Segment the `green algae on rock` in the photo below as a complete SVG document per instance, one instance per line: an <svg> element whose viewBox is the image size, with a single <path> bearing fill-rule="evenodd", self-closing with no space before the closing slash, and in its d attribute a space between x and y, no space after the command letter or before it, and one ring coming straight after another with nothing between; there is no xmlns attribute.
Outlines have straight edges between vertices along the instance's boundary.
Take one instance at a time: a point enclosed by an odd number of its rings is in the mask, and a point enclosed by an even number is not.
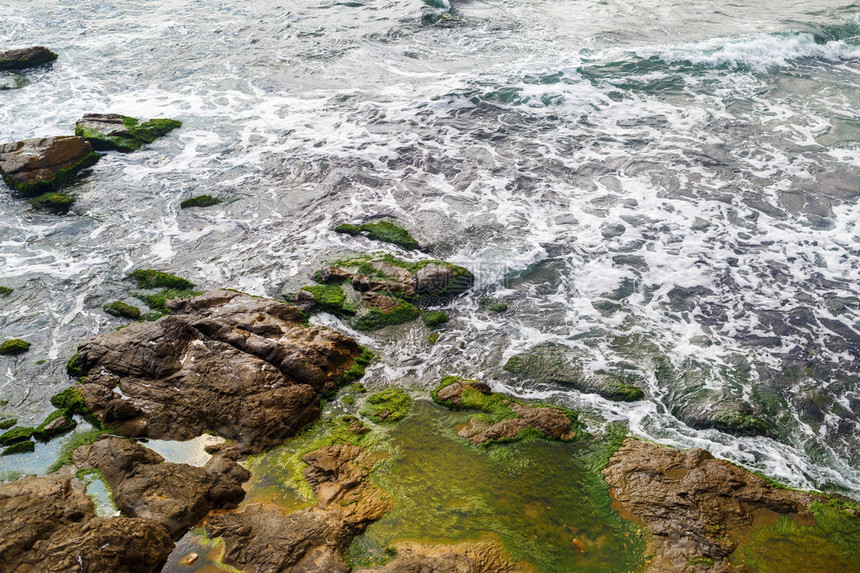
<svg viewBox="0 0 860 573"><path fill-rule="evenodd" d="M104 305L103 309L106 313L116 317L121 317L133 319L137 319L140 317L141 313L140 309L132 305L119 301L115 301Z"/></svg>
<svg viewBox="0 0 860 573"><path fill-rule="evenodd" d="M15 443L30 440L32 437L35 429L31 427L16 427L7 431L0 435L0 446L8 446Z"/></svg>
<svg viewBox="0 0 860 573"><path fill-rule="evenodd" d="M182 201L180 204L180 209L193 208L200 208L212 206L221 203L221 199L205 194L203 195L195 196Z"/></svg>
<svg viewBox="0 0 860 573"><path fill-rule="evenodd" d="M9 339L0 344L0 355L18 355L26 352L31 348L31 343L21 339Z"/></svg>
<svg viewBox="0 0 860 573"><path fill-rule="evenodd" d="M191 282L175 275L151 269L139 269L132 272L128 278L136 280L138 288L168 288L182 290L187 290L192 289L195 285Z"/></svg>
<svg viewBox="0 0 860 573"><path fill-rule="evenodd" d="M365 405L361 410L361 414L377 423L389 423L401 420L409 413L413 402L411 396L404 390L398 388L394 388L374 393L366 398Z"/></svg>
<svg viewBox="0 0 860 573"><path fill-rule="evenodd" d="M8 418L0 420L0 430L6 430L16 425L17 423L17 418Z"/></svg>
<svg viewBox="0 0 860 573"><path fill-rule="evenodd" d="M91 144L78 136L60 136L27 140L0 145L0 174L8 186L24 197L35 197L53 192L71 183L78 172L95 164L102 155L94 153Z"/></svg>
<svg viewBox="0 0 860 573"><path fill-rule="evenodd" d="M478 445L494 442L498 443L514 441L535 437L570 441L581 440L590 437L584 426L579 420L577 412L562 407L539 404L527 404L492 392L488 385L480 381L460 378L456 376L446 376L431 393L432 400L440 405L457 410L476 411L480 413L458 429L458 436Z"/></svg>
<svg viewBox="0 0 860 573"><path fill-rule="evenodd" d="M512 561L521 565L521 570L543 572L574 571L586 573L633 571L641 563L644 545L637 527L621 519L612 509L605 482L591 463L591 447L585 444L535 440L477 448L455 437L449 429L464 421L464 414L447 410L425 400L417 400L412 413L376 439L374 446L391 452L372 474L375 483L395 499L394 508L354 541L347 555L354 565L370 567L392 547L402 548L408 543L439 543L489 541L496 543Z"/></svg>
<svg viewBox="0 0 860 573"><path fill-rule="evenodd" d="M375 223L353 224L341 224L335 228L335 232L348 234L354 236L366 233L368 238L379 241L394 244L408 250L414 250L419 248L419 243L404 229L392 223L385 221Z"/></svg>
<svg viewBox="0 0 860 573"><path fill-rule="evenodd" d="M14 291L14 289L9 287L4 286L0 286L0 296L7 296L11 295Z"/></svg>
<svg viewBox="0 0 860 573"><path fill-rule="evenodd" d="M374 330L411 321L421 315L420 308L435 305L456 295L471 287L474 277L467 269L443 261L427 260L416 262L408 262L389 255L358 257L341 261L316 273L315 279L320 285L302 287L294 298L296 304L306 311L322 310L346 318L351 326L359 330ZM430 326L440 325L449 318L441 311L426 311L425 322Z"/></svg>
<svg viewBox="0 0 860 573"><path fill-rule="evenodd" d="M145 144L150 143L183 125L180 121L169 119L154 119L141 123L138 119L118 114L87 114L76 123L75 134L91 143L94 149L102 151L112 150L126 153L138 150Z"/></svg>
<svg viewBox="0 0 860 573"><path fill-rule="evenodd" d="M31 453L35 451L35 443L31 441L21 441L13 444L7 447L1 452L0 451L0 456L5 456L18 454Z"/></svg>
<svg viewBox="0 0 860 573"><path fill-rule="evenodd" d="M425 325L429 327L434 328L450 321L450 317L442 311L426 311L421 313L421 317Z"/></svg>
<svg viewBox="0 0 860 573"><path fill-rule="evenodd" d="M67 213L75 201L74 196L66 193L56 192L49 192L29 200L29 203L36 209L42 210L59 214L63 214Z"/></svg>
<svg viewBox="0 0 860 573"><path fill-rule="evenodd" d="M16 49L0 52L0 70L20 70L39 66L57 60L58 56L47 48L42 46L37 46L20 49Z"/></svg>

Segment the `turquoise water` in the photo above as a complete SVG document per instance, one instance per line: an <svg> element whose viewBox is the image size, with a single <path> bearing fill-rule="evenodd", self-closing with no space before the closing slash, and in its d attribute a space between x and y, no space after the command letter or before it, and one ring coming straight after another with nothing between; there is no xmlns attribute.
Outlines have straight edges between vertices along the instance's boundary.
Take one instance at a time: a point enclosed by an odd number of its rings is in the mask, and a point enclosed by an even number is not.
<svg viewBox="0 0 860 573"><path fill-rule="evenodd" d="M839 1L806 2L620 1L312 2L182 0L6 1L0 8L0 46L48 45L61 56L51 67L25 73L28 86L0 91L0 141L70 132L83 112L178 117L185 127L139 153L106 157L74 190L79 199L70 217L37 213L6 193L0 194L0 283L16 290L0 302L1 333L33 341L33 350L19 358L0 358L0 412L35 426L51 409L46 398L69 383L62 366L80 341L123 324L100 311L103 304L129 294L123 276L136 267L154 267L186 276L202 289L223 286L274 297L303 285L315 268L352 251L380 247L330 231L335 224L381 215L397 220L437 256L471 267L479 277L479 287L444 310L454 318L433 347L419 327L361 339L384 358L369 374L368 384L404 383L430 386L449 372L483 379L517 394L556 399L597 419L626 420L634 432L670 445L707 447L716 454L801 487L836 488L860 496L860 437L858 255L860 5ZM561 343L580 356L586 372L623 367L635 371L648 396L642 403L617 404L556 386L520 382L500 370L507 358L545 340ZM778 429L768 438L738 438L695 423L724 405L750 410ZM225 199L214 208L181 211L180 201L203 192ZM497 315L479 307L487 294L506 300L511 310ZM0 459L0 472L45 464ZM346 329L335 318L319 320Z"/></svg>

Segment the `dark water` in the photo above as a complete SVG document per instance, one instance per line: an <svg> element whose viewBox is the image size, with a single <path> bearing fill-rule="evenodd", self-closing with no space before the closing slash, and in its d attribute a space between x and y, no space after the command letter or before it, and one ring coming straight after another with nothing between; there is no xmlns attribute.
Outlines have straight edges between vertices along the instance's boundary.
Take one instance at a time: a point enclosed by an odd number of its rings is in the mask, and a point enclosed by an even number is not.
<svg viewBox="0 0 860 573"><path fill-rule="evenodd" d="M79 341L121 324L101 311L103 303L128 295L123 276L136 267L154 267L184 275L203 288L225 286L274 297L305 282L313 269L349 251L380 247L330 232L335 224L380 215L399 221L438 256L467 265L480 277L478 289L445 309L455 318L432 348L420 327L361 338L384 357L368 383L431 384L448 372L483 378L517 393L555 399L607 420L628 420L633 432L664 443L700 447L796 485L860 493L860 404L858 251L860 5L844 2L761 2L478 1L430 5L418 1L325 3L261 1L7 1L0 8L0 46L48 45L61 55L51 67L26 73L29 86L0 92L0 141L68 132L86 111L176 117L185 127L139 153L106 157L78 187L75 214L65 218L39 213L7 194L0 196L0 283L17 289L0 303L1 333L34 342L28 355L0 360L1 413L36 423L50 410L47 397L69 384L62 367ZM621 405L561 388L520 384L499 370L507 357L548 340L578 351L587 372L622 363L636 368L649 396L643 403ZM727 404L748 408L779 428L772 438L745 438L689 427L689 415ZM214 209L179 211L180 200L205 192L226 200ZM511 304L501 316L481 309L477 301L489 293ZM48 463L0 460L2 472Z"/></svg>

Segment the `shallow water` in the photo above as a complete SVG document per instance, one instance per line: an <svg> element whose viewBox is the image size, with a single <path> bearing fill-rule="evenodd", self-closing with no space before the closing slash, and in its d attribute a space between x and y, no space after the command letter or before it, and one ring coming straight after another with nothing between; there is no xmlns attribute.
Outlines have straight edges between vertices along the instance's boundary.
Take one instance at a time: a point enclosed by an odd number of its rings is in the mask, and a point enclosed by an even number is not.
<svg viewBox="0 0 860 573"><path fill-rule="evenodd" d="M554 399L605 419L629 421L632 432L669 444L701 447L799 487L837 488L860 496L858 237L860 5L842 1L717 2L469 1L434 8L419 1L331 3L215 0L42 2L10 0L0 6L0 46L48 45L61 55L57 63L25 74L30 85L0 92L0 141L70 132L83 112L118 112L141 117L170 116L184 121L183 129L133 155L108 154L77 187L75 214L63 217L34 212L18 199L0 194L0 283L17 290L0 301L2 335L33 341L33 350L19 358L0 358L0 397L22 424L37 424L51 409L46 398L69 383L62 367L79 341L122 324L101 311L102 304L129 295L123 276L136 267L154 267L186 276L203 288L224 286L273 297L302 285L314 269L347 252L381 247L330 232L334 224L383 215L399 221L436 255L469 266L479 275L480 287L445 310L454 317L434 347L420 328L362 338L385 362L370 370L368 382L430 385L452 370L525 395ZM542 341L557 341L581 352L587 372L624 363L636 368L649 392L642 404L616 404L558 387L525 385L499 370L508 357ZM681 413L705 403L747 404L784 430L773 438L743 438L689 427ZM179 201L204 192L227 200L214 208L180 211ZM488 294L507 300L512 310L500 315L480 309L477 299ZM658 378L658 360L668 360L680 374ZM0 472L22 462L0 459Z"/></svg>

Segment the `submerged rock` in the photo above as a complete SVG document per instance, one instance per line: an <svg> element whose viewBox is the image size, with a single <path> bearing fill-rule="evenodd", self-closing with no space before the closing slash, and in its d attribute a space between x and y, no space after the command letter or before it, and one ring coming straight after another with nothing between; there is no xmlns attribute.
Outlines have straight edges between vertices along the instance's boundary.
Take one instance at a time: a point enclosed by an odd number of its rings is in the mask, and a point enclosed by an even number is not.
<svg viewBox="0 0 860 573"><path fill-rule="evenodd" d="M9 186L25 197L32 197L54 191L70 183L79 171L96 163L100 156L94 153L91 144L77 136L59 136L53 137L27 140L0 145L0 174Z"/></svg>
<svg viewBox="0 0 860 573"><path fill-rule="evenodd" d="M137 150L145 144L149 143L182 126L181 122L170 119L151 119L141 124L138 119L118 114L87 114L76 123L75 134L87 140L96 150L105 151L113 150L127 153Z"/></svg>
<svg viewBox="0 0 860 573"><path fill-rule="evenodd" d="M58 56L45 47L41 46L37 46L20 49L14 49L0 52L0 70L16 70L34 67L56 60Z"/></svg>
<svg viewBox="0 0 860 573"><path fill-rule="evenodd" d="M306 454L301 458L308 466L305 470L305 476L318 500L317 507L289 513L275 505L261 504L250 505L241 511L216 512L208 518L205 526L208 536L223 538L226 546L222 561L237 568L254 570L263 573L285 571L301 572L324 571L328 573L348 573L350 569L342 555L355 536L363 532L369 524L383 516L391 507L390 498L366 480L377 458L362 447L351 445L333 445Z"/></svg>
<svg viewBox="0 0 860 573"><path fill-rule="evenodd" d="M775 487L762 478L728 462L716 459L707 451L700 449L681 451L628 438L619 450L613 455L603 473L610 486L610 493L620 506L650 531L649 553L654 556L647 570L656 573L709 571L714 572L743 571L729 563L727 558L737 547L738 532L751 527L756 514L764 511L810 518L809 505L819 497L814 495Z"/></svg>
<svg viewBox="0 0 860 573"><path fill-rule="evenodd" d="M19 89L25 87L30 83L28 79L22 75L11 73L0 73L0 91L6 90Z"/></svg>
<svg viewBox="0 0 860 573"><path fill-rule="evenodd" d="M562 345L553 343L544 343L535 346L526 352L511 357L504 366L504 370L513 374L521 379L539 383L558 384L574 388L582 392L596 393L605 398L616 401L637 401L643 399L644 393L642 389L632 384L631 376L600 372L589 378L585 376L582 366L572 350Z"/></svg>
<svg viewBox="0 0 860 573"><path fill-rule="evenodd" d="M246 495L240 484L250 478L250 474L235 462L223 457L213 458L205 468L167 462L155 452L129 439L114 437L103 437L91 445L78 447L73 454L72 461L79 468L99 470L112 491L115 504L126 516L147 518L162 525L176 538L197 523L214 508L234 508Z"/></svg>
<svg viewBox="0 0 860 573"><path fill-rule="evenodd" d="M185 440L209 431L236 441L241 453L255 453L282 441L319 416L319 395L331 391L352 367L362 351L353 339L327 328L305 326L303 313L291 305L229 291L214 291L192 299L167 301L171 314L153 322L134 323L118 331L100 335L81 346L68 367L77 374L89 373L85 382L77 386L87 410L124 435Z"/></svg>

